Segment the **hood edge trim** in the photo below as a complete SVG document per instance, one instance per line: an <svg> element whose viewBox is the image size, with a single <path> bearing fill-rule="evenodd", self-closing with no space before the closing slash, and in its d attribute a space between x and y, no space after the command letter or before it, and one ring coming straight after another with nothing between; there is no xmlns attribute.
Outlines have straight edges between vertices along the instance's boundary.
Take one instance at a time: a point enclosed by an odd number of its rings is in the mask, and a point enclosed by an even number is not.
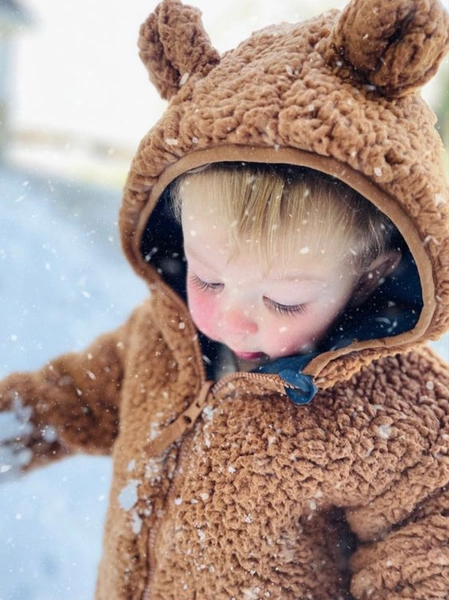
<svg viewBox="0 0 449 600"><path fill-rule="evenodd" d="M340 350L326 352L311 361L304 373L315 377L331 362L342 356L353 352L367 349L380 351L388 349L389 353L394 349L399 353L413 342L420 343L429 329L436 307L435 286L431 261L425 250L418 231L412 220L394 200L362 174L334 158L322 156L298 149L280 147L273 148L233 145L226 144L203 150L194 151L170 164L150 186L143 183L133 187L128 180L126 189L148 195L145 205L140 212L134 234L123 241L124 251L138 275L151 282L161 277L156 277L151 266L144 262L140 252L140 241L151 213L158 200L168 185L177 177L190 170L208 163L237 161L276 164L286 164L314 169L335 177L350 186L370 201L390 218L405 240L414 258L422 286L423 308L417 323L413 329L396 336L358 342Z"/></svg>

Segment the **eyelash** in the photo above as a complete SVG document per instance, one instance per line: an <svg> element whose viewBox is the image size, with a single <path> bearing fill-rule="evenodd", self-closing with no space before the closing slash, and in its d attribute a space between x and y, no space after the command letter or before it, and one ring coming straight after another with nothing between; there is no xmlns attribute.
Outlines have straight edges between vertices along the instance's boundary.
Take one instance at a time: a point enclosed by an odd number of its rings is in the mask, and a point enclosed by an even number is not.
<svg viewBox="0 0 449 600"><path fill-rule="evenodd" d="M204 281L194 274L191 274L191 279L193 284L197 289L201 291L218 292L223 288L223 284L219 283L209 283Z"/></svg>
<svg viewBox="0 0 449 600"><path fill-rule="evenodd" d="M267 307L274 312L279 314L282 316L295 316L303 313L306 309L306 304L290 305L283 305L268 298L264 297L264 302ZM204 281L194 274L191 274L191 279L193 284L198 290L217 293L223 289L224 284L220 283L209 283Z"/></svg>
<svg viewBox="0 0 449 600"><path fill-rule="evenodd" d="M267 306L269 308L282 316L296 316L303 313L306 309L306 304L290 305L284 305L276 302L268 298L264 298L265 303Z"/></svg>

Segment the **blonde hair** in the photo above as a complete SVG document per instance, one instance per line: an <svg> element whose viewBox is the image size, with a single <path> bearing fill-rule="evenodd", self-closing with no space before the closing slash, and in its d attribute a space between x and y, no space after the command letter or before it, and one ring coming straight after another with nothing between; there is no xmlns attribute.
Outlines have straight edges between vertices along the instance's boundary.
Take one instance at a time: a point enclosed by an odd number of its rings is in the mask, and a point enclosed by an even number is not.
<svg viewBox="0 0 449 600"><path fill-rule="evenodd" d="M313 249L322 254L331 253L335 259L350 257L356 270L366 268L374 258L385 253L389 246L394 227L389 219L372 204L355 191L335 178L307 168L253 163L215 163L189 172L179 177L171 188L175 216L181 222L184 185L200 184L202 193L195 195L196 208L215 214L228 232L231 257L237 255L243 248L258 252L264 266L268 269L273 261L281 260L295 252L307 253Z"/></svg>

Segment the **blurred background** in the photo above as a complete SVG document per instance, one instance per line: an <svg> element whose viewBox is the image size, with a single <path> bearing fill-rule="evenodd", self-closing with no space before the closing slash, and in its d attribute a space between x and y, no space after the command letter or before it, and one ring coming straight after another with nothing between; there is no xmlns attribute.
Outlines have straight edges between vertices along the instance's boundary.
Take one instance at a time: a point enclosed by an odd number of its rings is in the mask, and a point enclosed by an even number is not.
<svg viewBox="0 0 449 600"><path fill-rule="evenodd" d="M76 0L0 0L0 307L0 377L15 369L35 369L57 353L86 346L94 336L121 323L147 291L122 258L116 225L122 187L135 147L166 105L158 98L138 57L136 44L139 25L158 3L152 0ZM92 599L110 478L109 458L77 457L33 473L19 481L10 481L0 485L0 600L87 600ZM301 21L328 8L341 8L346 2L322 0L232 0L215 4L207 0L189 0L203 11L203 22L215 46L222 52L234 46L253 30L278 21ZM436 78L423 91L438 116L438 126L447 143L449 134L449 67L447 59ZM449 337L435 345L444 358L449 358Z"/></svg>

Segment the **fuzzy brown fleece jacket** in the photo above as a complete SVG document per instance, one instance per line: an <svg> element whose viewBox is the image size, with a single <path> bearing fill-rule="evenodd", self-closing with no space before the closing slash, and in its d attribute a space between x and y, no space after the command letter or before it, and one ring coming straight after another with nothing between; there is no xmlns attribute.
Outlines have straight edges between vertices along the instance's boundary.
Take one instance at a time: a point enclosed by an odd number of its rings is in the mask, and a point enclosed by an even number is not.
<svg viewBox="0 0 449 600"><path fill-rule="evenodd" d="M178 321L177 311L150 300L138 309L123 328L99 339L84 353L63 356L38 373L11 375L1 386L4 404L9 389L34 408L27 447L33 452L30 467L72 452L113 453L114 473L97 597L103 599L140 598L149 585L148 599L226 598L347 598L349 575L354 598L446 598L448 589L449 481L449 376L447 368L428 349L374 361L349 380L318 394L310 405L296 407L283 395L237 374L211 389L206 407L192 432L154 456L151 441L194 400L204 376L190 321ZM51 424L58 433L58 440L46 444L41 433ZM348 535L349 527L359 543L354 553ZM350 553L350 574L346 563Z"/></svg>
<svg viewBox="0 0 449 600"><path fill-rule="evenodd" d="M437 0L352 0L343 12L331 11L308 22L267 27L222 56L212 47L197 10L176 0L164 0L142 26L138 46L153 83L169 102L166 112L140 143L125 187L120 222L123 248L134 270L149 283L150 296L121 327L96 339L84 352L62 355L34 373L15 373L0 382L0 411L11 411L22 425L20 435L5 443L25 471L75 453L112 454L114 471L96 594L97 600L431 600L449 598L449 367L424 345L449 328L449 192L441 162L442 143L434 128L434 115L419 96L419 89L433 76L449 47L449 16ZM401 278L391 277L380 290L375 313L364 312L358 330L350 330L293 372L275 366L271 372L232 373L212 383L201 344L185 303L182 285L182 245L173 222L164 220L165 189L176 177L192 168L220 161L279 163L316 169L346 182L385 212L398 228L407 250ZM311 403L296 405L290 398L297 382L312 381L318 390Z"/></svg>

